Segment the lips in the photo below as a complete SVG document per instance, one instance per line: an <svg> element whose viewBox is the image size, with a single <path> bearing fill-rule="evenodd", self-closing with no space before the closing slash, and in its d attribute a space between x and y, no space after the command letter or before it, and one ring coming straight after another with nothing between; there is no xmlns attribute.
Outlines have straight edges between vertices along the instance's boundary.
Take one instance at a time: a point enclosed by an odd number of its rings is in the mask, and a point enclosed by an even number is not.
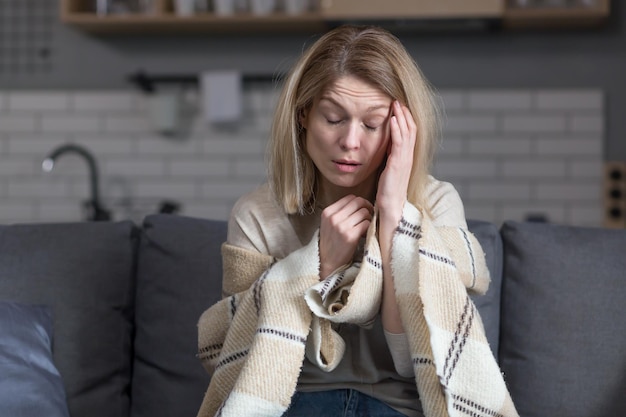
<svg viewBox="0 0 626 417"><path fill-rule="evenodd" d="M358 169L361 165L361 164L355 161L351 160L339 159L341 160L333 160L333 162L339 171L344 172L353 172Z"/></svg>

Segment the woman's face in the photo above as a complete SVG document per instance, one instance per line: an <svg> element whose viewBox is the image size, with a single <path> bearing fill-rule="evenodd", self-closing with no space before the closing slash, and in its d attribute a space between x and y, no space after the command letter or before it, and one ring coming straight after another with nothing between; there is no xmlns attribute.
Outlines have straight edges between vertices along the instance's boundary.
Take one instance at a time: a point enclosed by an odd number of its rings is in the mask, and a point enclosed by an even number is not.
<svg viewBox="0 0 626 417"><path fill-rule="evenodd" d="M320 179L318 201L323 204L329 204L348 194L354 194L370 199L374 198L379 168L386 156L389 139L389 119L391 110L392 98L373 86L355 77L347 76L341 78L322 93L314 103L308 113L302 117L301 123L306 130L306 150L319 171Z"/></svg>

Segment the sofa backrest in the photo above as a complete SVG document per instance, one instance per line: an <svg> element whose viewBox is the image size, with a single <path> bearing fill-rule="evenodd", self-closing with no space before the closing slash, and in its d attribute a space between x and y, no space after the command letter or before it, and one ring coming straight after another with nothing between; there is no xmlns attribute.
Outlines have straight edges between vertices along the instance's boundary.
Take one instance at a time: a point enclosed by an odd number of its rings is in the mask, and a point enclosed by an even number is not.
<svg viewBox="0 0 626 417"><path fill-rule="evenodd" d="M158 214L149 216L144 220L138 259L137 279L135 354L132 390L133 401L131 415L135 417L196 417L199 408L210 379L197 357L197 323L201 313L221 298L222 266L220 248L226 237L226 222L181 216Z"/></svg>
<svg viewBox="0 0 626 417"><path fill-rule="evenodd" d="M490 347L495 358L497 358L499 347L502 274L502 243L498 228L495 224L483 221L473 220L467 220L468 228L475 236L480 243L485 253L487 265L490 271L491 281L487 292L483 295L472 295L472 298L480 314L485 330Z"/></svg>
<svg viewBox="0 0 626 417"><path fill-rule="evenodd" d="M72 416L108 417L113 416L125 417L129 416L133 320L135 252L137 229L130 221L115 223L84 223L17 225L0 226L0 299L50 306L53 316L53 350L55 363L63 379L69 410ZM34 402L38 400L23 392L24 397Z"/></svg>
<svg viewBox="0 0 626 417"><path fill-rule="evenodd" d="M202 312L220 299L222 269L220 248L226 237L227 222L181 216L159 214L148 216L140 228L129 222L92 222L0 226L0 299L51 306L54 317L54 358L63 380L72 417L195 417L209 382L209 377L197 358L197 322ZM483 320L492 349L497 350L498 336L501 241L495 224L469 221L469 226L482 244L492 276L492 284L487 294L474 298Z"/></svg>
<svg viewBox="0 0 626 417"><path fill-rule="evenodd" d="M139 253L137 281L135 356L132 390L133 394L132 417L195 417L209 382L209 377L197 358L197 322L202 312L221 298L221 245L226 239L227 222L181 216L153 215L145 219ZM493 279L491 287L486 295L473 298L484 322L492 350L497 353L500 306L501 254L501 243L498 228L490 223L479 221L470 221L468 226L482 244Z"/></svg>

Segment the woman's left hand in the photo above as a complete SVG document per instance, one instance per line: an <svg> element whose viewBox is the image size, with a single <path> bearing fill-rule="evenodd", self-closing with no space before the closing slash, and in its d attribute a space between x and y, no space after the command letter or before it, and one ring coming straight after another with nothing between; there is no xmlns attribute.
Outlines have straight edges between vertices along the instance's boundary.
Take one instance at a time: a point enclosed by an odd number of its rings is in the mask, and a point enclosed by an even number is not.
<svg viewBox="0 0 626 417"><path fill-rule="evenodd" d="M376 202L380 212L381 219L389 215L397 221L401 218L402 209L407 198L407 192L413 164L414 150L417 132L417 127L409 108L395 100L392 105L392 116L390 120L390 140L386 165L379 179Z"/></svg>
<svg viewBox="0 0 626 417"><path fill-rule="evenodd" d="M376 201L379 211L379 226L378 230L383 266L383 297L381 305L382 324L385 330L391 333L399 334L404 332L399 310L396 300L391 267L391 251L393 235L402 217L402 211L407 198L408 187L413 164L414 150L417 132L416 124L409 109L397 101L394 101L390 123L390 140L387 163L379 179Z"/></svg>

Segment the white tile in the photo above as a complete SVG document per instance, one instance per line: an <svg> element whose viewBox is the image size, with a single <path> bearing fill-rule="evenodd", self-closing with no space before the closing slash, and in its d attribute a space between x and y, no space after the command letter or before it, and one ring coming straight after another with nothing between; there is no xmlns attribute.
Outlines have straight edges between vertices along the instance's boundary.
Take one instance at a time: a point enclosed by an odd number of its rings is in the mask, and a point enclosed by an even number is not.
<svg viewBox="0 0 626 417"><path fill-rule="evenodd" d="M551 182L546 181L536 185L534 193L536 198L540 200L569 202L582 201L588 202L593 201L600 203L602 190L602 185L600 180L597 181L589 180L584 182L580 181L568 182Z"/></svg>
<svg viewBox="0 0 626 417"><path fill-rule="evenodd" d="M232 208L232 204L224 202L204 201L197 202L193 201L184 205L183 210L183 215L199 218L227 221L229 217Z"/></svg>
<svg viewBox="0 0 626 417"><path fill-rule="evenodd" d="M527 183L523 182L519 183L506 183L493 180L489 182L476 181L468 185L468 196L473 201L477 200L500 201L529 201L531 194L531 186Z"/></svg>
<svg viewBox="0 0 626 417"><path fill-rule="evenodd" d="M437 155L442 156L457 156L463 154L465 141L464 139L457 137L450 137L446 137L440 142L436 152Z"/></svg>
<svg viewBox="0 0 626 417"><path fill-rule="evenodd" d="M604 131L604 118L600 115L574 115L569 118L568 124L569 130L575 133L585 133L589 132L602 134Z"/></svg>
<svg viewBox="0 0 626 417"><path fill-rule="evenodd" d="M488 110L498 112L510 110L527 110L531 108L532 99L531 93L527 91L515 90L496 90L490 91L471 91L469 94L469 108L472 110Z"/></svg>
<svg viewBox="0 0 626 417"><path fill-rule="evenodd" d="M63 135L37 136L31 135L27 136L17 135L12 135L6 142L6 152L10 155L29 155L36 156L42 159L52 151L56 147L68 142L67 138Z"/></svg>
<svg viewBox="0 0 626 417"><path fill-rule="evenodd" d="M31 201L27 200L17 201L14 199L7 201L4 199L0 201L0 224L27 223L33 223L39 221L36 217L36 205Z"/></svg>
<svg viewBox="0 0 626 417"><path fill-rule="evenodd" d="M540 155L545 155L556 156L560 155L564 158L583 155L588 157L598 159L602 157L603 151L603 140L599 137L574 138L568 137L561 138L541 138L537 140L535 146L536 152Z"/></svg>
<svg viewBox="0 0 626 417"><path fill-rule="evenodd" d="M80 91L72 94L72 108L77 111L104 111L121 112L134 110L136 107L135 93L124 91Z"/></svg>
<svg viewBox="0 0 626 417"><path fill-rule="evenodd" d="M17 176L24 176L35 175L41 172L41 161L35 159L30 157L15 157L9 158L5 156L0 156L0 177L4 177L9 178Z"/></svg>
<svg viewBox="0 0 626 417"><path fill-rule="evenodd" d="M31 179L16 179L7 184L7 196L11 198L15 197L18 198L44 198L48 197L55 198L63 197L68 195L68 184L61 180L41 177L39 178L36 177Z"/></svg>
<svg viewBox="0 0 626 417"><path fill-rule="evenodd" d="M202 144L200 140L196 138L190 138L185 140L181 140L161 137L156 135L154 136L143 136L137 139L137 152L141 155L164 155L173 157L177 157L183 155L190 155L200 153L202 153Z"/></svg>
<svg viewBox="0 0 626 417"><path fill-rule="evenodd" d="M179 159L170 162L169 173L175 177L205 177L209 178L214 177L228 177L231 163L227 160L223 159L222 160L196 159Z"/></svg>
<svg viewBox="0 0 626 417"><path fill-rule="evenodd" d="M573 159L568 161L568 170L569 176L575 179L578 178L598 178L604 176L604 166L603 161L599 159L591 160L577 160Z"/></svg>
<svg viewBox="0 0 626 417"><path fill-rule="evenodd" d="M266 177L267 170L266 165L263 159L252 160L248 159L239 159L234 162L234 168L233 172L235 178L243 178L247 177L264 178Z"/></svg>
<svg viewBox="0 0 626 417"><path fill-rule="evenodd" d="M502 173L507 179L522 178L543 178L566 177L566 165L565 161L555 159L550 160L522 159L520 160L514 160L504 161L502 164Z"/></svg>
<svg viewBox="0 0 626 417"><path fill-rule="evenodd" d="M466 97L465 93L459 90L443 90L439 92L439 93L443 106L444 111L455 110L459 110L465 108Z"/></svg>
<svg viewBox="0 0 626 417"><path fill-rule="evenodd" d="M233 138L232 139L226 138L209 138L203 142L203 150L205 154L212 155L251 155L249 154L263 155L265 150L263 144L260 140Z"/></svg>
<svg viewBox="0 0 626 417"><path fill-rule="evenodd" d="M249 120L253 122L252 128L257 129L259 135L268 136L271 129L272 121L272 117L264 115L257 115Z"/></svg>
<svg viewBox="0 0 626 417"><path fill-rule="evenodd" d="M44 203L42 203L38 208L37 220L43 222L73 222L84 221L86 218L86 213L83 209L82 205L80 201L66 201L68 200L60 201L51 200Z"/></svg>
<svg viewBox="0 0 626 417"><path fill-rule="evenodd" d="M602 208L595 205L588 205L579 204L570 206L569 211L569 224L590 227L602 227L604 220L604 216Z"/></svg>
<svg viewBox="0 0 626 417"><path fill-rule="evenodd" d="M497 176L497 164L495 160L491 159L442 158L435 160L435 165L438 175L453 178L491 178Z"/></svg>
<svg viewBox="0 0 626 417"><path fill-rule="evenodd" d="M48 113L42 114L41 124L41 128L44 133L48 132L59 133L95 133L101 131L101 121L97 116L85 115L55 115Z"/></svg>
<svg viewBox="0 0 626 417"><path fill-rule="evenodd" d="M74 142L90 150L97 159L104 156L111 156L121 155L130 157L135 154L136 141L130 137L125 137L118 135L97 135L93 136L89 135L80 135L80 137Z"/></svg>
<svg viewBox="0 0 626 417"><path fill-rule="evenodd" d="M110 133L119 133L123 134L128 133L143 133L151 131L151 127L147 118L142 115L131 114L127 115L113 115L109 114L104 116L103 125L103 131Z"/></svg>
<svg viewBox="0 0 626 417"><path fill-rule="evenodd" d="M444 122L443 131L444 135L451 133L461 133L463 134L481 132L495 132L497 127L497 117L494 115L471 115L449 114Z"/></svg>
<svg viewBox="0 0 626 417"><path fill-rule="evenodd" d="M67 176L60 178L65 180L68 187L68 197L77 200L81 204L85 201L91 197L92 193L91 185L89 177L85 171L82 175ZM101 175L101 179L103 183L107 180L107 177Z"/></svg>
<svg viewBox="0 0 626 417"><path fill-rule="evenodd" d="M255 114L261 114L267 116L273 115L278 99L278 92L274 90L266 88L259 88L254 90L249 90L244 93L245 104L246 110Z"/></svg>
<svg viewBox="0 0 626 417"><path fill-rule="evenodd" d="M476 156L484 155L503 156L521 156L530 155L532 148L532 140L527 137L499 137L497 138L471 138L467 140L468 150L469 155Z"/></svg>
<svg viewBox="0 0 626 417"><path fill-rule="evenodd" d="M503 118L503 130L506 132L526 132L530 133L549 132L564 132L567 127L567 120L565 115L545 116L547 115L505 115Z"/></svg>
<svg viewBox="0 0 626 417"><path fill-rule="evenodd" d="M109 175L122 176L127 176L136 178L155 177L164 177L166 173L166 165L164 161L160 159L142 159L120 158L111 158L103 162L103 172Z"/></svg>
<svg viewBox="0 0 626 417"><path fill-rule="evenodd" d="M520 202L512 204L508 203L503 204L501 211L502 220L528 221L530 217L540 217L549 222L559 223L561 224L566 221L566 206L562 204L552 204L541 202Z"/></svg>
<svg viewBox="0 0 626 417"><path fill-rule="evenodd" d="M480 220L494 222L495 218L496 220L498 210L495 204L484 204L472 202L464 202L465 215L466 219Z"/></svg>
<svg viewBox="0 0 626 417"><path fill-rule="evenodd" d="M546 110L570 110L574 109L593 110L602 110L604 102L604 96L602 90L586 90L544 90L536 92L535 97L535 105L537 109Z"/></svg>
<svg viewBox="0 0 626 417"><path fill-rule="evenodd" d="M149 180L151 181L138 181L136 185L137 198L150 197L166 199L179 199L194 198L197 194L197 186L189 181L182 180L164 179L160 181Z"/></svg>
<svg viewBox="0 0 626 417"><path fill-rule="evenodd" d="M0 133L23 132L35 132L39 130L40 119L38 115L12 114L0 113Z"/></svg>
<svg viewBox="0 0 626 417"><path fill-rule="evenodd" d="M207 182L202 185L202 195L206 198L235 199L255 189L263 182L262 179L251 180L240 180L236 181L232 180L227 180L211 181Z"/></svg>
<svg viewBox="0 0 626 417"><path fill-rule="evenodd" d="M52 110L63 111L69 109L69 94L65 92L42 92L35 91L31 92L13 92L8 95L8 108L12 111L37 111Z"/></svg>

